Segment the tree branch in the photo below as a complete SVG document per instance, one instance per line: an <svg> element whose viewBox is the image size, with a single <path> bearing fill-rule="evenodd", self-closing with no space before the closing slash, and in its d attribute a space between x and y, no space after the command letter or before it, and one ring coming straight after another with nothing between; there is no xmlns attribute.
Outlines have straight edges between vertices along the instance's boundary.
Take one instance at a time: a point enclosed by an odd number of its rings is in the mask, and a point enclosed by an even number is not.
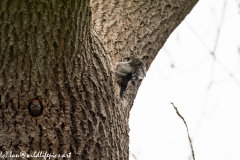
<svg viewBox="0 0 240 160"><path fill-rule="evenodd" d="M176 111L177 115L182 119L186 127L188 135L189 142L191 147L193 160L195 160L194 152L191 140L189 133L187 124L184 118L179 112L177 108L178 107L175 107L174 103L171 103Z"/></svg>

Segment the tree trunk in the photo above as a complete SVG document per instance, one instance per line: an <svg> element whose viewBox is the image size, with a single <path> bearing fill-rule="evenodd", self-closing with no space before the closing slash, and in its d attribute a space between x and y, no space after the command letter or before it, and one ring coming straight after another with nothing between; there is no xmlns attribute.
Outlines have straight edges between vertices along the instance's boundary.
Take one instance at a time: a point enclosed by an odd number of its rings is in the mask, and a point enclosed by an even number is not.
<svg viewBox="0 0 240 160"><path fill-rule="evenodd" d="M129 113L135 97L137 93L129 86L123 99L119 98L119 87L116 82L114 72L117 63L123 57L133 55L140 58L149 67L155 56L170 34L196 4L197 0L163 1L138 2L126 1L113 2L109 0L92 2L86 1L16 1L5 0L0 2L1 42L0 47L1 51L0 56L0 150L4 155L8 151L18 155L21 151L31 154L40 151L50 153L71 155L71 159L114 159L128 159L129 129L128 123ZM30 116L28 108L32 100L39 100L43 108L42 114L37 117ZM5 155L9 159L9 155Z"/></svg>

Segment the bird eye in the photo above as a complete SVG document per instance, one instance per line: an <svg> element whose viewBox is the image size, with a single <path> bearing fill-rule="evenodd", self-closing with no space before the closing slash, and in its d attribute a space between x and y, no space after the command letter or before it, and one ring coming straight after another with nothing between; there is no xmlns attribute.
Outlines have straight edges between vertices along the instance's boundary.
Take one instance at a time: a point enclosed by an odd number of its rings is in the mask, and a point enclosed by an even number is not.
<svg viewBox="0 0 240 160"><path fill-rule="evenodd" d="M123 61L126 62L130 61L130 57L127 57L123 58Z"/></svg>

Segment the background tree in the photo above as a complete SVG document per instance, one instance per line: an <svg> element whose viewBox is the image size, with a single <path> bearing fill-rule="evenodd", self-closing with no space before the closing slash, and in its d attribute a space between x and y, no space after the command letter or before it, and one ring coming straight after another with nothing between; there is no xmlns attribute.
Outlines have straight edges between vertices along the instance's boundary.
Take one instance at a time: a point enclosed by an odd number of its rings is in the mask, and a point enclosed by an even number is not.
<svg viewBox="0 0 240 160"><path fill-rule="evenodd" d="M128 159L129 129L128 123L129 113L136 94L129 86L123 100L119 96L119 88L115 80L114 71L117 62L124 57L133 55L142 59L148 68L158 52L170 34L191 10L197 1L193 0L169 1L122 1L114 2L109 0L103 1L80 1L1 1L1 33L0 76L0 151L12 151L16 153L23 151L30 153L34 151L44 151L61 154L71 152L74 159ZM43 114L36 118L31 116L28 111L28 105L34 98L41 101L43 108Z"/></svg>

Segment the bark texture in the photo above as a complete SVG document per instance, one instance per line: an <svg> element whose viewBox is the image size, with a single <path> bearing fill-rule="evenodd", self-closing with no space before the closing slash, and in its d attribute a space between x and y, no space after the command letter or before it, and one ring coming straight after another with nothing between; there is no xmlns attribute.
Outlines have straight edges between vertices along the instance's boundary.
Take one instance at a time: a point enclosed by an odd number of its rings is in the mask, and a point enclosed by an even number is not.
<svg viewBox="0 0 240 160"><path fill-rule="evenodd" d="M158 52L174 29L178 26L185 17L191 10L197 2L197 0L160 0L136 0L132 1L120 0L116 1L108 0L100 0L98 1L91 1L92 13L92 26L99 36L105 47L107 52L111 57L113 61L119 61L123 57L134 55L137 57L141 58L146 62L148 68Z"/></svg>
<svg viewBox="0 0 240 160"><path fill-rule="evenodd" d="M197 2L196 0L165 1L112 1L108 0L100 1L76 1L72 0L66 1L30 1L26 0L16 1L6 0L0 2L0 28L1 32L0 57L0 151L11 151L16 154L22 151L29 153L36 151L46 151L50 153L66 154L71 152L71 159L88 159L92 160L99 159L128 159L129 130L128 123L129 113L136 94L130 86L122 101L119 96L119 88L115 80L114 71L116 64L122 57L134 55L144 60L148 67L170 34ZM38 117L32 117L28 111L28 106L32 99L39 99L43 106L43 114Z"/></svg>

